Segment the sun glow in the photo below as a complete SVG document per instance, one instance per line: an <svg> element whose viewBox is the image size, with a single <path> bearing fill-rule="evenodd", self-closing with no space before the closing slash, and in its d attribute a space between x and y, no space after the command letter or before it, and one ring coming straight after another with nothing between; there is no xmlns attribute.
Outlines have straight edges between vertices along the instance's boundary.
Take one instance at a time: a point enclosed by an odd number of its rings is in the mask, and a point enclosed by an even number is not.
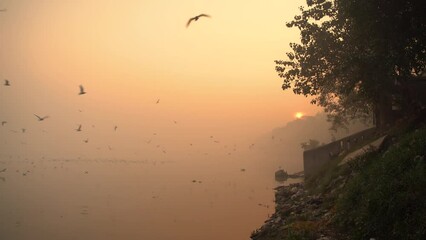
<svg viewBox="0 0 426 240"><path fill-rule="evenodd" d="M296 114L295 112L295 118L300 119L305 115L301 112L297 112Z"/></svg>

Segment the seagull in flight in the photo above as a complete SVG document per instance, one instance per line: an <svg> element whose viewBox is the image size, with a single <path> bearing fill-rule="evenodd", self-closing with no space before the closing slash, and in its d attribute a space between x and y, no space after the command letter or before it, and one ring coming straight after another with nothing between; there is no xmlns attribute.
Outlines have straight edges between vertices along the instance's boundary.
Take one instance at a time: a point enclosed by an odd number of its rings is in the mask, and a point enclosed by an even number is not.
<svg viewBox="0 0 426 240"><path fill-rule="evenodd" d="M199 15L198 15L189 19L186 25L186 27L188 27L192 21L196 21L201 17L209 17L209 18L212 16L205 14L201 14Z"/></svg>
<svg viewBox="0 0 426 240"><path fill-rule="evenodd" d="M1 124L3 126L8 122L6 121L2 121Z"/></svg>
<svg viewBox="0 0 426 240"><path fill-rule="evenodd" d="M4 81L5 81L4 85L6 86L10 86L10 84L9 80L5 79Z"/></svg>
<svg viewBox="0 0 426 240"><path fill-rule="evenodd" d="M118 127L119 126L115 126L114 129L114 131L116 131Z"/></svg>
<svg viewBox="0 0 426 240"><path fill-rule="evenodd" d="M82 127L81 123L77 129L74 129L79 132L82 131L81 127Z"/></svg>
<svg viewBox="0 0 426 240"><path fill-rule="evenodd" d="M87 94L86 93L84 90L84 89L83 85L79 85L80 90L79 95Z"/></svg>
<svg viewBox="0 0 426 240"><path fill-rule="evenodd" d="M49 117L50 116L47 116L41 117L35 114L34 114L38 119L38 121L42 121Z"/></svg>
<svg viewBox="0 0 426 240"><path fill-rule="evenodd" d="M160 101L160 100L159 98L156 103L157 105Z"/></svg>
<svg viewBox="0 0 426 240"><path fill-rule="evenodd" d="M27 129L23 128L21 129L22 133L25 133L27 131L25 130Z"/></svg>

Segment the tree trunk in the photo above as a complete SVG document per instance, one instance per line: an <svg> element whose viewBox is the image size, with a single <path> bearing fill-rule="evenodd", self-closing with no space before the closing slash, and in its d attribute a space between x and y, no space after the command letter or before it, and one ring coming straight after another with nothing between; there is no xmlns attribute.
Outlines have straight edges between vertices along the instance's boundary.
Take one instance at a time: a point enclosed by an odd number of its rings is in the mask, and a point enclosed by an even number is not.
<svg viewBox="0 0 426 240"><path fill-rule="evenodd" d="M390 127L393 122L392 100L390 95L388 94L381 94L381 96L379 96L378 101L375 107L374 116L375 124L378 130L381 131L385 130Z"/></svg>

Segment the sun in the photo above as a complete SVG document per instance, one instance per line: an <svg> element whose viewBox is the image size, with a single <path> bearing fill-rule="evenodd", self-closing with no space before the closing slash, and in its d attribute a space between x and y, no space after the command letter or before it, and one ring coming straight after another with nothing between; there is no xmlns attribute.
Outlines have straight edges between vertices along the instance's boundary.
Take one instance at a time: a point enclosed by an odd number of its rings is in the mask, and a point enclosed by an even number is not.
<svg viewBox="0 0 426 240"><path fill-rule="evenodd" d="M301 112L296 112L295 114L295 118L300 119L305 115Z"/></svg>

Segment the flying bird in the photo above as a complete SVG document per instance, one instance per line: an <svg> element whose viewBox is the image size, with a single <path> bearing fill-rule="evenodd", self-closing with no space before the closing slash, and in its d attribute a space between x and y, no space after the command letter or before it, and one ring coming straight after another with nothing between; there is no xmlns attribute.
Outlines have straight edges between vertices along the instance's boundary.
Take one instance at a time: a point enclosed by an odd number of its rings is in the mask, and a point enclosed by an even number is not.
<svg viewBox="0 0 426 240"><path fill-rule="evenodd" d="M42 121L49 117L50 116L47 116L41 117L35 114L34 114L38 119L38 121Z"/></svg>
<svg viewBox="0 0 426 240"><path fill-rule="evenodd" d="M115 126L114 129L114 131L116 131L118 127L119 126Z"/></svg>
<svg viewBox="0 0 426 240"><path fill-rule="evenodd" d="M79 86L80 90L79 95L87 94L86 93L84 90L84 89L83 85L81 85Z"/></svg>
<svg viewBox="0 0 426 240"><path fill-rule="evenodd" d="M5 79L4 81L5 81L4 85L6 86L10 86L10 84L9 80Z"/></svg>
<svg viewBox="0 0 426 240"><path fill-rule="evenodd" d="M26 132L26 129L24 128L21 129L23 134L24 133Z"/></svg>
<svg viewBox="0 0 426 240"><path fill-rule="evenodd" d="M209 17L209 18L212 16L205 14L200 14L200 15L193 17L189 19L186 25L186 27L188 27L192 21L199 21L197 20L201 17Z"/></svg>
<svg viewBox="0 0 426 240"><path fill-rule="evenodd" d="M81 123L77 129L74 129L79 132L83 130L81 129L82 127Z"/></svg>
<svg viewBox="0 0 426 240"><path fill-rule="evenodd" d="M156 103L157 105L160 101L160 100L159 98Z"/></svg>
<svg viewBox="0 0 426 240"><path fill-rule="evenodd" d="M6 12L7 11L6 7L5 9L0 9L0 12Z"/></svg>
<svg viewBox="0 0 426 240"><path fill-rule="evenodd" d="M2 121L1 124L3 126L8 122L6 121Z"/></svg>
<svg viewBox="0 0 426 240"><path fill-rule="evenodd" d="M87 143L88 143L89 139L85 139L84 142Z"/></svg>

